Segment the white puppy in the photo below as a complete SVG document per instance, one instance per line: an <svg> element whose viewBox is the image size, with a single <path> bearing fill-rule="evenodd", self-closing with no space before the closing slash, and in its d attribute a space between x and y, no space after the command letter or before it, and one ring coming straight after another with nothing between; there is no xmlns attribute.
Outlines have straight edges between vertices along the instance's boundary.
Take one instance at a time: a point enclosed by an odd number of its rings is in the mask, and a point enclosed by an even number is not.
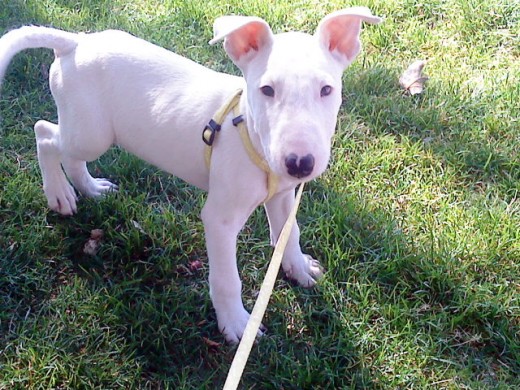
<svg viewBox="0 0 520 390"><path fill-rule="evenodd" d="M265 205L270 226L272 245L276 241L294 201L294 189L299 183L315 178L326 169L342 94L342 73L360 51L361 22L377 23L381 20L363 6L331 13L321 21L314 35L294 32L274 35L267 23L260 18L229 16L216 19L213 43L223 39L226 52L243 73L243 78L213 71L164 49L120 31L107 31L89 34L76 34L43 27L24 27L7 33L0 40L0 81L13 56L21 50L38 47L53 48L56 58L50 69L50 86L58 109L58 125L41 120L35 126L39 164L42 172L44 190L50 208L66 216L76 212L76 194L69 181L83 195L96 197L114 188L110 181L91 177L85 163L96 159L115 143L150 163L209 192L202 212L210 269L209 278L210 290L220 329L229 342L237 342L242 335L249 316L242 303L241 286L236 260L236 236L254 209L268 198L267 172L252 160L229 114L214 142L210 168L205 163L205 144L201 139L201 131L222 105L237 89L244 89L239 104L253 149L267 164L276 185ZM283 260L283 270L302 286L311 287L321 275L319 262L302 253L299 243L299 227L294 225Z"/></svg>

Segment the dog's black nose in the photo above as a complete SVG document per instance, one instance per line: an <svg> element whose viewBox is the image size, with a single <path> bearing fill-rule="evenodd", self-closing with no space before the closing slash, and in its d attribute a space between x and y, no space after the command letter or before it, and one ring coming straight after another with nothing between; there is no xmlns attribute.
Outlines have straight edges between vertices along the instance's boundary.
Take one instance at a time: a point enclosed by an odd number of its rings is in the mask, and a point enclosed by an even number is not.
<svg viewBox="0 0 520 390"><path fill-rule="evenodd" d="M292 153L285 159L285 164L287 168L288 173L292 176L298 178L302 178L310 175L314 167L315 160L312 154L307 154L306 156L299 158L296 154Z"/></svg>

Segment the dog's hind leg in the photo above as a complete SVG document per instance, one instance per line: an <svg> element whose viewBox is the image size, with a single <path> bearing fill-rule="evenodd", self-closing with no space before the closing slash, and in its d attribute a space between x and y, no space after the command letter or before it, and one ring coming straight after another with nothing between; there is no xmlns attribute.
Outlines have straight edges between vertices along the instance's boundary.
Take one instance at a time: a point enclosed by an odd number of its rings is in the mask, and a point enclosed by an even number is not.
<svg viewBox="0 0 520 390"><path fill-rule="evenodd" d="M38 159L43 181L43 188L50 208L59 213L65 215L71 215L77 210L76 205L77 198L74 189L68 181L61 166L60 137L59 126L46 121L40 120L35 124L34 128L37 144Z"/></svg>
<svg viewBox="0 0 520 390"><path fill-rule="evenodd" d="M87 169L86 162L81 160L77 160L69 157L64 156L62 159L62 163L64 170L76 189L84 195L90 197L99 197L110 191L117 190L117 186L106 179L102 178L95 178L91 176Z"/></svg>
<svg viewBox="0 0 520 390"><path fill-rule="evenodd" d="M116 190L117 186L105 179L93 178L89 173L86 166L86 161L75 158L73 147L64 140L60 131L60 126L46 121L40 120L34 126L36 137L39 163L42 174L44 191L51 209L63 215L71 215L77 211L76 203L77 199L73 186L85 196L98 197L111 190ZM107 148L100 148L94 152L98 158ZM93 153L93 149L88 152ZM68 178L73 185L69 183Z"/></svg>

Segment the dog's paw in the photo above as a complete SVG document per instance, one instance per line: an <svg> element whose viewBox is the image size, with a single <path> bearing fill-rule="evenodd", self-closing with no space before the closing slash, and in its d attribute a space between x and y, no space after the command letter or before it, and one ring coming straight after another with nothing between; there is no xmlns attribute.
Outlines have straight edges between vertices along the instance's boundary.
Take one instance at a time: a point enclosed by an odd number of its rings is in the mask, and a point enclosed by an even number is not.
<svg viewBox="0 0 520 390"><path fill-rule="evenodd" d="M226 340L229 344L235 344L239 343L244 333L247 323L249 319L250 314L243 308L235 313L229 313L226 315L219 317L218 322L219 329L224 336ZM257 337L261 337L266 331L266 327L262 324L257 332Z"/></svg>
<svg viewBox="0 0 520 390"><path fill-rule="evenodd" d="M284 268L287 277L296 281L301 287L310 288L314 287L317 281L322 277L324 273L324 269L321 265L318 260L314 259L309 255L303 254L299 262L290 264L290 265Z"/></svg>
<svg viewBox="0 0 520 390"><path fill-rule="evenodd" d="M44 192L46 196L49 208L56 212L66 216L73 215L77 210L77 196L73 188L64 177L61 183L58 179L51 185L44 186Z"/></svg>
<svg viewBox="0 0 520 390"><path fill-rule="evenodd" d="M81 191L85 196L94 197L99 197L104 195L109 192L116 191L118 190L118 186L114 184L108 180L103 178L92 178L85 186Z"/></svg>

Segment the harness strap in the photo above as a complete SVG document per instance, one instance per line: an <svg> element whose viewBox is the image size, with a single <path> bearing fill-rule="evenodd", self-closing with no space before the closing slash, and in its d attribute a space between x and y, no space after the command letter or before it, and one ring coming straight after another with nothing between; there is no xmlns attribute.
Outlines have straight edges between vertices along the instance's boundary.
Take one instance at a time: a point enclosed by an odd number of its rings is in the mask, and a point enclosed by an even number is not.
<svg viewBox="0 0 520 390"><path fill-rule="evenodd" d="M251 161L263 171L267 174L267 182L268 194L263 203L267 202L276 193L278 184L278 178L270 168L268 164L262 156L257 152L252 143L243 117L240 112L239 104L243 89L238 90L223 104L203 130L202 137L207 146L205 153L205 159L208 169L210 168L213 145L216 135L220 130L226 116L232 111L234 116L232 123L237 128L244 147Z"/></svg>

